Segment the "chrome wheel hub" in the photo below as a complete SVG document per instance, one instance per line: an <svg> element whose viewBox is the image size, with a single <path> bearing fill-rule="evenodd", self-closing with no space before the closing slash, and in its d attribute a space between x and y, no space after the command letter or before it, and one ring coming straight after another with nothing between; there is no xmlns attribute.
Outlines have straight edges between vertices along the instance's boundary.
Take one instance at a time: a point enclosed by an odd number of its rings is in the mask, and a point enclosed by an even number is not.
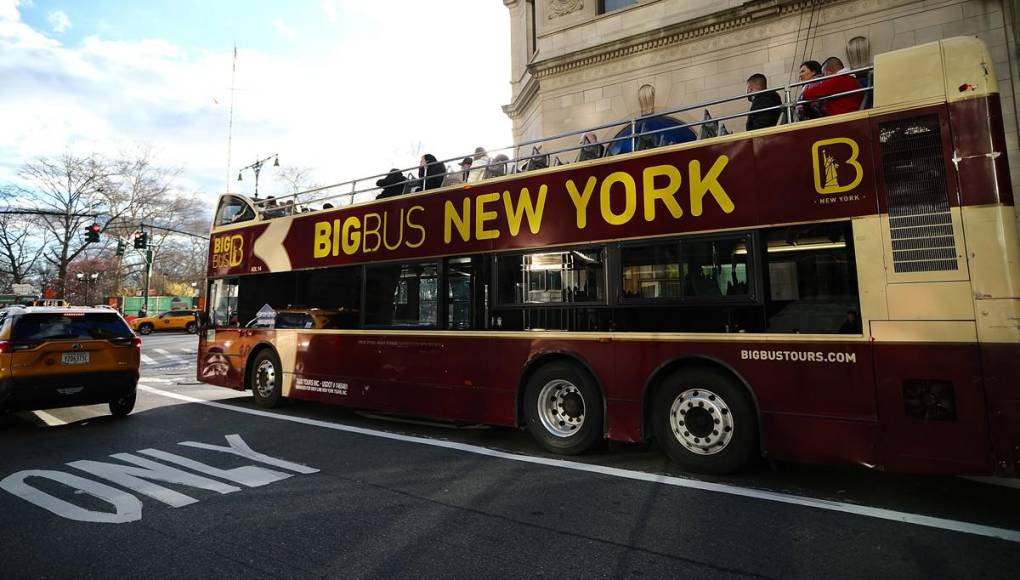
<svg viewBox="0 0 1020 580"><path fill-rule="evenodd" d="M567 380L556 379L543 386L538 397L538 414L542 424L546 431L557 437L565 438L574 435L583 425L585 418L585 401L578 387Z"/></svg>
<svg viewBox="0 0 1020 580"><path fill-rule="evenodd" d="M721 452L731 442L734 426L733 417L729 407L724 400L715 393L705 389L693 388L682 392L674 401L670 409L669 421L671 430L676 438L687 450L699 455L711 455Z"/></svg>
<svg viewBox="0 0 1020 580"><path fill-rule="evenodd" d="M276 371L275 366L271 360L263 360L257 367L255 375L255 387L262 398L269 398L272 394L274 390L276 381Z"/></svg>

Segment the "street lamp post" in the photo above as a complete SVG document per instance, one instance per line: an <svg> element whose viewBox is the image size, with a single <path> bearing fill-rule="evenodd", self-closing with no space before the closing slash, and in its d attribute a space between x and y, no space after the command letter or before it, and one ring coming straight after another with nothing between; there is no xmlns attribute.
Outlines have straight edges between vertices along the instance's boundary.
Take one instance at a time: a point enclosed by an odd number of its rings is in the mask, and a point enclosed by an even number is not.
<svg viewBox="0 0 1020 580"><path fill-rule="evenodd" d="M99 273L86 274L82 272L77 272L76 278L80 284L84 284L85 290L85 300L86 306L91 303L90 299L91 295L90 290L90 285L95 286L99 277Z"/></svg>
<svg viewBox="0 0 1020 580"><path fill-rule="evenodd" d="M277 154L273 154L265 158L258 160L251 165L241 168L238 175L238 181L242 181L242 171L249 169L253 170L255 178L254 194L254 198L258 200L258 185L260 172L263 164L272 159L274 160L273 167L278 167L280 166Z"/></svg>

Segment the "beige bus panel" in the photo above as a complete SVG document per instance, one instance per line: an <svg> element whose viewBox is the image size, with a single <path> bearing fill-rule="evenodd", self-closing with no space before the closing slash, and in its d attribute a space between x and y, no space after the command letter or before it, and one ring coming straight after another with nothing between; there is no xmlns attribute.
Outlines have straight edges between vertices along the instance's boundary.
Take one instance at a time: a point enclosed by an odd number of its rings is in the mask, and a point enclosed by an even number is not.
<svg viewBox="0 0 1020 580"><path fill-rule="evenodd" d="M978 336L980 341L984 343L1020 343L1020 299L985 299L976 301L976 307L978 311Z"/></svg>
<svg viewBox="0 0 1020 580"><path fill-rule="evenodd" d="M998 92L997 83L992 58L986 44L976 37L954 37L941 41L945 83L945 94L948 101L953 101L987 95ZM912 80L916 77L908 77Z"/></svg>
<svg viewBox="0 0 1020 580"><path fill-rule="evenodd" d="M296 368L296 363L298 335L297 330L276 330L274 344L279 357L282 369L281 377L277 379L281 381L282 389L282 396L287 397L292 396L294 377L294 372Z"/></svg>
<svg viewBox="0 0 1020 580"><path fill-rule="evenodd" d="M974 306L970 283L966 281L942 282L899 284L888 285L888 304L889 320L974 320Z"/></svg>
<svg viewBox="0 0 1020 580"><path fill-rule="evenodd" d="M870 325L872 339L878 342L940 343L972 343L978 339L975 321L872 321Z"/></svg>
<svg viewBox="0 0 1020 580"><path fill-rule="evenodd" d="M954 243L958 265L957 270L922 272L895 272L893 265L893 255L889 216L885 214L881 214L884 256L884 261L886 265L886 279L889 284L924 282L964 281L969 279L968 262L965 255L966 249L961 211L959 207L951 207L950 214L953 231Z"/></svg>
<svg viewBox="0 0 1020 580"><path fill-rule="evenodd" d="M884 239L882 235L882 221L877 215L853 220L852 225L858 284L859 288L860 318L865 328L870 320L887 320L889 316L887 305L884 253Z"/></svg>
<svg viewBox="0 0 1020 580"><path fill-rule="evenodd" d="M997 84L990 54L985 43L975 37L956 37L900 50L875 55L874 103L875 109L892 105L901 106L934 99L951 101L982 96L997 92Z"/></svg>
<svg viewBox="0 0 1020 580"><path fill-rule="evenodd" d="M1020 298L1020 237L1015 226L1016 213L1014 206L976 206L966 207L962 209L963 226L967 242L967 254L974 295L977 299L996 298Z"/></svg>

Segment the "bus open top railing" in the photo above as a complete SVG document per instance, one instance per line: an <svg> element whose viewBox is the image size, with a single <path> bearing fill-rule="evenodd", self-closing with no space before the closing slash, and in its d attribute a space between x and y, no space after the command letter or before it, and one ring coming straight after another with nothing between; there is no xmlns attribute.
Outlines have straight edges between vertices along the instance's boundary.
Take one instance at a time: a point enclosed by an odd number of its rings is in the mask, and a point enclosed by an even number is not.
<svg viewBox="0 0 1020 580"><path fill-rule="evenodd" d="M824 81L827 77L816 78L752 92L697 103L642 116L561 133L487 151L490 160L485 166L471 167L470 171L484 170L486 179L643 150L690 141L695 139L675 140L670 136L686 131L692 134L694 128L701 129L695 140L730 134L723 121L782 110L776 125L799 122L797 111L812 104L864 93L860 109L870 108L873 88L873 67L869 66L837 73L867 79L865 87L807 100L795 96L802 87ZM271 218L350 205L374 200L382 189L376 181L394 172L390 171L352 180L306 190L287 195L254 200L256 207L264 217ZM426 180L443 179L442 186L424 189L463 185L464 169L449 171L447 165L476 155L471 153L438 160L445 171L420 178L413 176L420 166L414 166L397 170L406 179L389 185L403 187L404 193L423 190ZM771 92L780 93L782 102L778 105L711 116L709 108L743 100ZM701 111L705 113L702 120L649 129L645 129L650 121L674 115ZM617 137L592 141L584 139L590 134L617 127ZM574 137L578 143L543 152L542 146ZM559 155L578 151L576 159L565 161ZM311 204L329 204L324 207L312 209ZM619 143L623 144L615 154L612 148ZM521 155L530 146L531 152Z"/></svg>

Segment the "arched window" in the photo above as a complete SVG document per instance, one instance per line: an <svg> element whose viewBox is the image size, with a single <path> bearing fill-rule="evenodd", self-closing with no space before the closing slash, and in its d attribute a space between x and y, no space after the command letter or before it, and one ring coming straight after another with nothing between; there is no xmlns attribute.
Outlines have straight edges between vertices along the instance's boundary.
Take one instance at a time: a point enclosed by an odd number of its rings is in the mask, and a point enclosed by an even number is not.
<svg viewBox="0 0 1020 580"><path fill-rule="evenodd" d="M633 152L632 142L636 141L636 149L641 150L687 142L696 140L697 136L689 127L683 127L683 123L671 117L665 116L659 116L638 120L635 125L637 135L636 139L624 138L631 136L631 127L627 126L617 133L613 142L608 146L607 156ZM658 130L654 133L644 134Z"/></svg>

